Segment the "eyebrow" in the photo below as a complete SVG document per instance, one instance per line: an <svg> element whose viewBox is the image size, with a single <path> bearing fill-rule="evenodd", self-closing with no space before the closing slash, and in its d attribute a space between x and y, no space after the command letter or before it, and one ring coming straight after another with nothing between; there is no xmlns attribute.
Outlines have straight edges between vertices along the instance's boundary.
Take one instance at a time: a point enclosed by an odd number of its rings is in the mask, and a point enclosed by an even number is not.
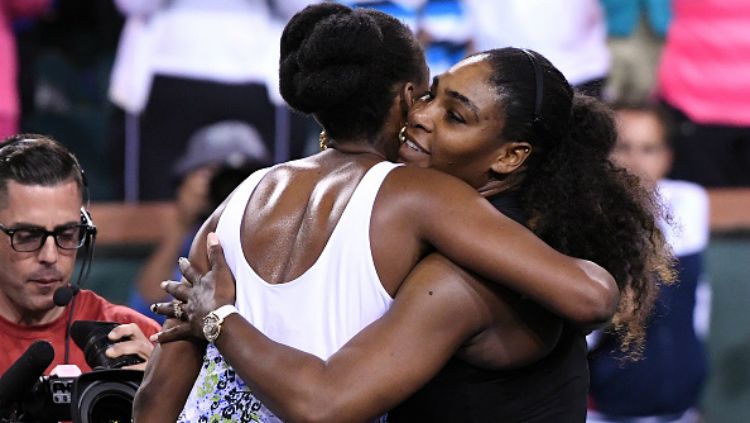
<svg viewBox="0 0 750 423"><path fill-rule="evenodd" d="M18 229L38 229L47 230L46 226L40 226L40 225L28 222L16 222L9 226L9 228ZM58 229L75 225L81 223L79 219L79 221L71 221L57 225L52 229L53 231Z"/></svg>
<svg viewBox="0 0 750 423"><path fill-rule="evenodd" d="M453 90L446 89L445 93L450 97L458 101L463 104L472 111L476 120L479 120L479 109L469 98L458 92ZM439 84L439 77L435 76L433 79L433 89L437 91Z"/></svg>

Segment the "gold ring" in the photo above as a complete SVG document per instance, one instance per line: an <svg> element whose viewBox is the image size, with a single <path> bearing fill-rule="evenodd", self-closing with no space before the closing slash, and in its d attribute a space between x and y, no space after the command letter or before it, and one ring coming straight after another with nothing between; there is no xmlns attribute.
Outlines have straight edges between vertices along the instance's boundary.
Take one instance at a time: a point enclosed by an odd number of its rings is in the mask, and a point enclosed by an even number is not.
<svg viewBox="0 0 750 423"><path fill-rule="evenodd" d="M184 312L182 308L182 303L178 302L175 302L173 308L174 306L174 314L175 318L180 319L182 319Z"/></svg>

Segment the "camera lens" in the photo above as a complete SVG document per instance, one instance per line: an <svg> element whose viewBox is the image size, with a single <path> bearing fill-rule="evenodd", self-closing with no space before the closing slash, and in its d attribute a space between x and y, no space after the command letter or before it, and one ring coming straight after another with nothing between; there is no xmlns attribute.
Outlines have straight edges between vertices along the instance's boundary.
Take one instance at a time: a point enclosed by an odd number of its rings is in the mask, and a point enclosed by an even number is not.
<svg viewBox="0 0 750 423"><path fill-rule="evenodd" d="M106 351L114 342L109 339L108 335L119 323L112 322L90 321L75 321L72 326L71 333L75 343L84 351L86 363L93 369L114 369L141 363L145 361L136 355L128 355L112 358L106 356Z"/></svg>
<svg viewBox="0 0 750 423"><path fill-rule="evenodd" d="M133 401L137 388L137 384L125 382L103 381L99 381L87 386L80 395L78 403L79 410L83 411L80 417L80 423L105 423L128 422L132 421L132 411Z"/></svg>

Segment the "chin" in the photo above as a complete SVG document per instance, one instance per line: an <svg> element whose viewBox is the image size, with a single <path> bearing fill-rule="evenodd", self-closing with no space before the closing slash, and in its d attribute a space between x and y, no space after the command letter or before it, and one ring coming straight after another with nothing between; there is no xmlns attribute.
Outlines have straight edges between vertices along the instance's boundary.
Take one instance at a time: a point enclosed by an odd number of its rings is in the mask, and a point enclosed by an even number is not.
<svg viewBox="0 0 750 423"><path fill-rule="evenodd" d="M398 162L413 166L425 168L429 167L429 158L422 154L416 153L410 149L406 148L402 148L399 152L398 158Z"/></svg>

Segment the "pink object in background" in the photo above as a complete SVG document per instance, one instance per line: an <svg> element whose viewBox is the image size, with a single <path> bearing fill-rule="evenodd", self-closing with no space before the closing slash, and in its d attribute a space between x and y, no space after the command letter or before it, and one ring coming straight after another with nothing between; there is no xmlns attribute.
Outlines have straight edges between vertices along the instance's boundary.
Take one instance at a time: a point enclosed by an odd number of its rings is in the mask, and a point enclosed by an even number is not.
<svg viewBox="0 0 750 423"><path fill-rule="evenodd" d="M20 109L19 103L17 73L18 69L15 39L12 26L13 18L36 16L43 14L50 6L52 0L2 0L0 4L0 139L18 132Z"/></svg>
<svg viewBox="0 0 750 423"><path fill-rule="evenodd" d="M668 103L682 111L695 123L749 127L750 123L750 49L750 2L744 1L709 0L673 0L674 18L667 37L658 76L660 94Z"/></svg>

